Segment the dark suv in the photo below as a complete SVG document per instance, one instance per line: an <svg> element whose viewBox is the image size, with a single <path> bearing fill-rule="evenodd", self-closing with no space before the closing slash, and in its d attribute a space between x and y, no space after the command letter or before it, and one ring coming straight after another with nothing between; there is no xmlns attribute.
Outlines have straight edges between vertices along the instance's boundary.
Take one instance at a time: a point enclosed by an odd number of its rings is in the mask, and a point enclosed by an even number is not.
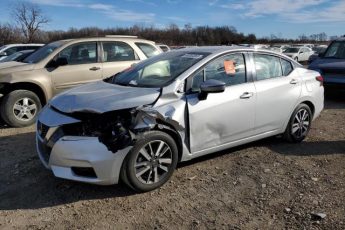
<svg viewBox="0 0 345 230"><path fill-rule="evenodd" d="M323 54L320 54L318 58L310 64L309 69L318 71L323 77L325 86L341 86L345 88L345 37L336 40L331 43Z"/></svg>

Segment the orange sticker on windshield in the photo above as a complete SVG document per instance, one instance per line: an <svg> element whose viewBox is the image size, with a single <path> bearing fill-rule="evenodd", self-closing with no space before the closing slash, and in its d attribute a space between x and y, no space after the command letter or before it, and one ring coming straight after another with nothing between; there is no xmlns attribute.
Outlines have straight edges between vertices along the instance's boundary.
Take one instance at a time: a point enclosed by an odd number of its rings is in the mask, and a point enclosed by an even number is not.
<svg viewBox="0 0 345 230"><path fill-rule="evenodd" d="M226 74L234 74L236 73L234 61L230 60L225 60L224 63L224 67Z"/></svg>

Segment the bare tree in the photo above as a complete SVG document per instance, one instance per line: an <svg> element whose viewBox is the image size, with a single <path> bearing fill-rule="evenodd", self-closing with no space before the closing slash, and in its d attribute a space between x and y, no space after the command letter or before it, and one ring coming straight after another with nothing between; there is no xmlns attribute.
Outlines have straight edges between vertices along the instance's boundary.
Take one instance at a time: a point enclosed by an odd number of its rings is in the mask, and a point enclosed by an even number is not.
<svg viewBox="0 0 345 230"><path fill-rule="evenodd" d="M25 37L27 42L32 42L34 39L37 32L43 25L48 23L49 19L44 16L41 9L36 5L30 3L24 2L18 2L13 8L12 12L15 20L21 28L22 32Z"/></svg>

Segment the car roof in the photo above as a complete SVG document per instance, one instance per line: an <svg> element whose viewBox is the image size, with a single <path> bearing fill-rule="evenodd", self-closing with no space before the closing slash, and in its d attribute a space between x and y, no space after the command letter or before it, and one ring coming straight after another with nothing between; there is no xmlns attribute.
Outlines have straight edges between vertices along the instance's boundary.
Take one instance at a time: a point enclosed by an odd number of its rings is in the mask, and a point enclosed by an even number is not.
<svg viewBox="0 0 345 230"><path fill-rule="evenodd" d="M195 47L191 47L175 50L175 52L178 51L193 52L197 53L198 52L212 53L213 54L222 53L228 51L261 51L270 53L274 54L278 54L275 52L273 52L267 49L258 48L250 47L236 45L233 45L229 46L209 46Z"/></svg>
<svg viewBox="0 0 345 230"><path fill-rule="evenodd" d="M25 44L11 44L5 45L7 49L9 47L22 46L43 46L44 44L29 43Z"/></svg>
<svg viewBox="0 0 345 230"><path fill-rule="evenodd" d="M333 41L345 41L345 37L340 37L342 38L338 38L335 40Z"/></svg>
<svg viewBox="0 0 345 230"><path fill-rule="evenodd" d="M101 41L127 41L138 42L142 42L154 44L156 43L153 41L148 40L139 38L132 36L106 36L104 37L97 37L79 38L70 39L60 40L60 41L68 43L76 42L91 41L96 41L94 40Z"/></svg>

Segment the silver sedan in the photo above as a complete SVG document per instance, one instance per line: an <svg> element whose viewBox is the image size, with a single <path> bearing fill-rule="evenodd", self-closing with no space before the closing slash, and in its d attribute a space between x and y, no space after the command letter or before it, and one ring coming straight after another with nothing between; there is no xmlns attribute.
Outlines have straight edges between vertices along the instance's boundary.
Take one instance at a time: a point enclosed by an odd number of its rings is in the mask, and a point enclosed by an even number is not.
<svg viewBox="0 0 345 230"><path fill-rule="evenodd" d="M108 79L78 87L65 92L52 99L40 114L37 124L37 150L42 163L58 177L83 182L105 185L118 183L120 179L133 189L143 192L158 188L169 180L178 162L190 160L197 157L271 136L281 135L289 142L301 142L307 135L313 121L320 113L323 108L324 97L323 80L318 72L306 69L290 58L270 51L231 46L233 47L208 47L190 48L168 52L146 60Z"/></svg>

